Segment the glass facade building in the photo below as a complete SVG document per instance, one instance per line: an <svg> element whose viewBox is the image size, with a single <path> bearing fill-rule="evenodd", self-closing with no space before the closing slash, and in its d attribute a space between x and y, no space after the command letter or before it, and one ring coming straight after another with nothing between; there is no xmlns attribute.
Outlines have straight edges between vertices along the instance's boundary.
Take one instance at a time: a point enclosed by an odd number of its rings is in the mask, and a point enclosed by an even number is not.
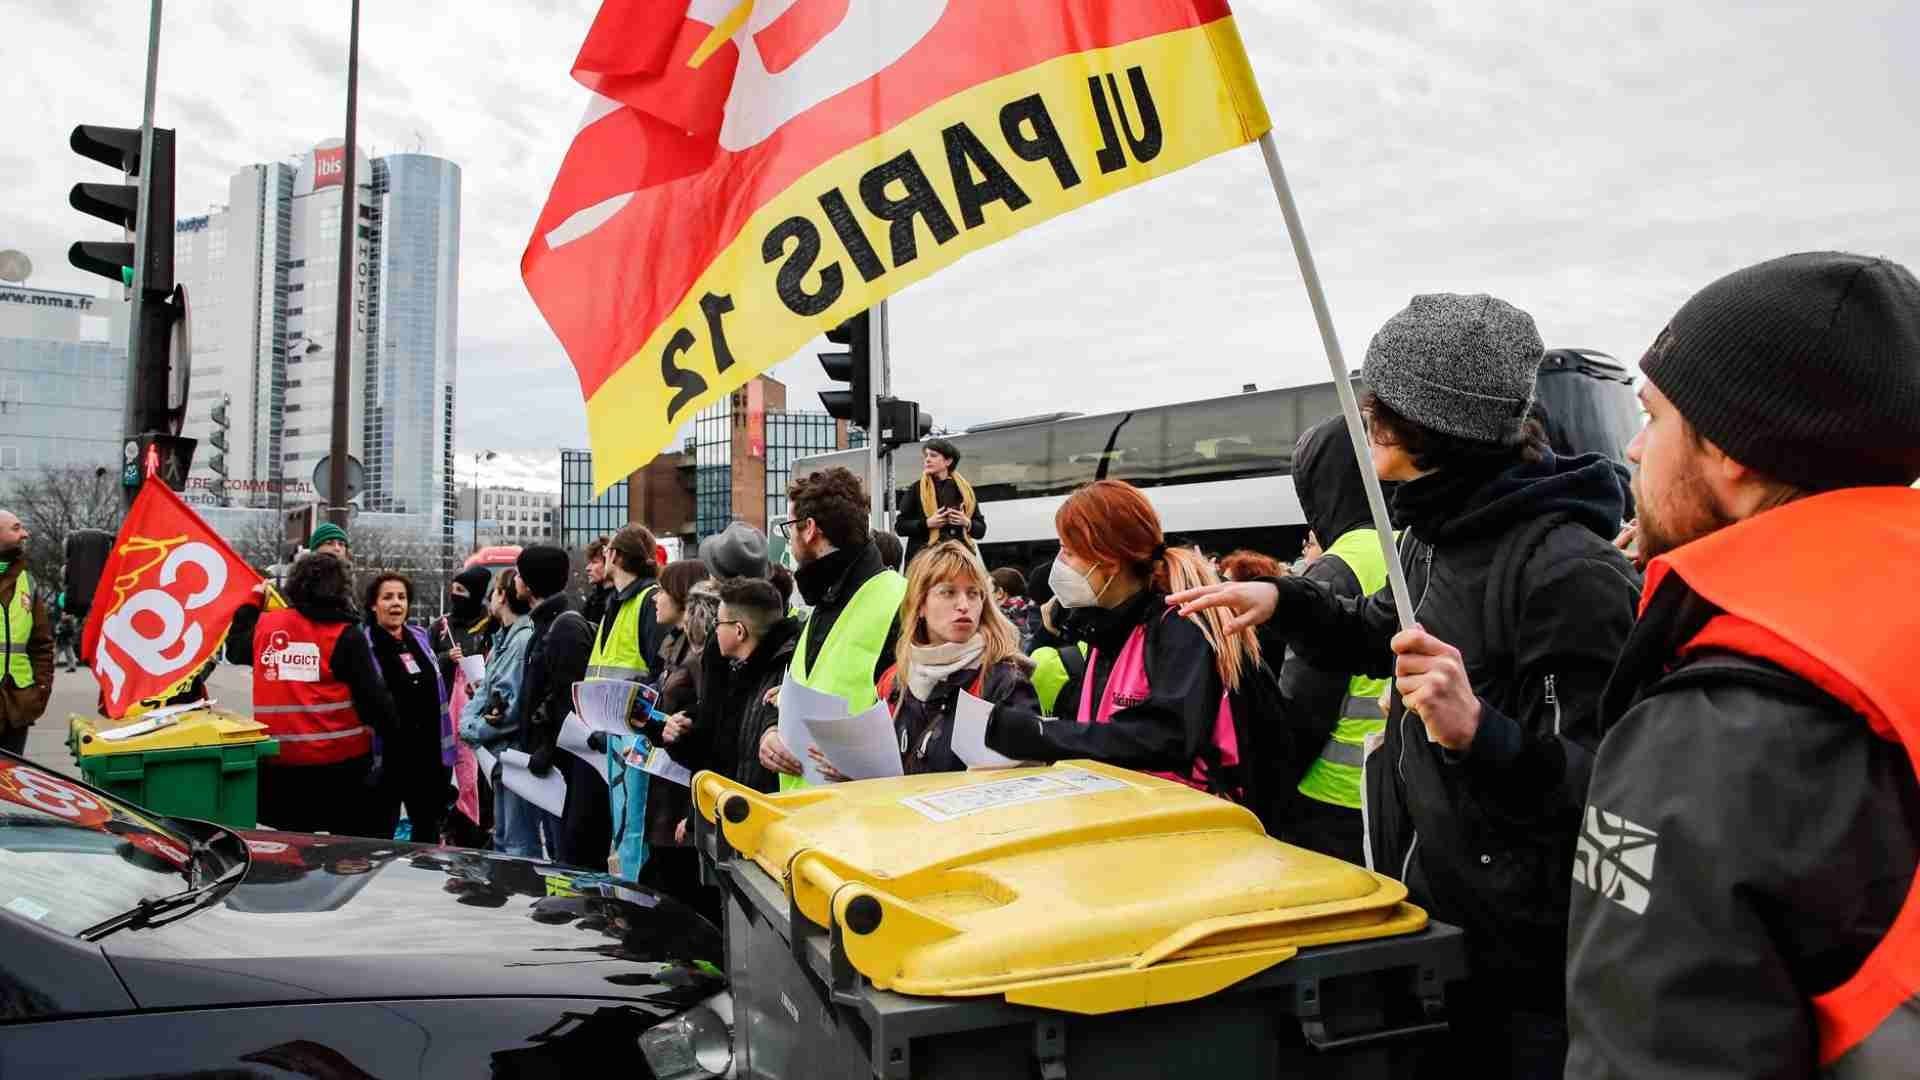
<svg viewBox="0 0 1920 1080"><path fill-rule="evenodd" d="M777 412L768 414L766 425L766 474L765 515L769 530L788 515L787 488L792 476L793 463L798 459L838 449L838 422L825 412Z"/></svg>
<svg viewBox="0 0 1920 1080"><path fill-rule="evenodd" d="M128 305L121 301L0 283L0 489L10 482L19 470L118 467L126 396Z"/></svg>
<svg viewBox="0 0 1920 1080"><path fill-rule="evenodd" d="M787 514L786 488L796 459L841 448L840 425L825 412L787 411L785 386L765 375L697 414L689 444L694 464L695 527L699 538L722 532L731 521L740 520L765 530Z"/></svg>
<svg viewBox="0 0 1920 1080"><path fill-rule="evenodd" d="M596 536L611 535L629 521L629 480L623 477L604 494L595 497L592 456L589 450L561 450L560 524L558 542L572 556Z"/></svg>

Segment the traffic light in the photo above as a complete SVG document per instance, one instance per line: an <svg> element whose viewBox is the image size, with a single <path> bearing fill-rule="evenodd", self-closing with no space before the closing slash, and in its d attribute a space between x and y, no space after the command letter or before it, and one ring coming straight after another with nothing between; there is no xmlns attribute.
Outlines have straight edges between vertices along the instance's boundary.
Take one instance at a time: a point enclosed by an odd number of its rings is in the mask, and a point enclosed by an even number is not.
<svg viewBox="0 0 1920 1080"><path fill-rule="evenodd" d="M828 377L836 383L848 383L848 389L820 391L819 397L827 412L834 417L869 430L873 423L869 411L871 360L870 312L861 312L825 334L829 342L846 347L845 351L817 354Z"/></svg>
<svg viewBox="0 0 1920 1080"><path fill-rule="evenodd" d="M133 286L137 231L144 233L146 264L142 288L149 296L164 297L173 292L174 206L174 130L156 128L153 133L153 163L140 162L141 129L80 124L73 129L70 139L72 149L84 157L121 170L124 182L117 184L77 183L70 192L70 205L84 213L121 226L124 238L118 242L79 241L70 246L69 257L72 266L129 286ZM139 199L141 183L151 184L148 217L144 222L139 220Z"/></svg>
<svg viewBox="0 0 1920 1080"><path fill-rule="evenodd" d="M905 445L921 441L930 435L933 427L933 416L920 410L917 402L888 397L878 400L878 430L876 442L883 451L889 451Z"/></svg>

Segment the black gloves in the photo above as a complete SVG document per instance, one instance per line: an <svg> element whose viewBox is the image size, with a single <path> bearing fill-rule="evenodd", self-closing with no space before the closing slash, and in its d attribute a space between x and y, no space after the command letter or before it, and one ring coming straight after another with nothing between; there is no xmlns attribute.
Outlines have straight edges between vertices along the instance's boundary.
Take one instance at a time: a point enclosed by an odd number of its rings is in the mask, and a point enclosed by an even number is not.
<svg viewBox="0 0 1920 1080"><path fill-rule="evenodd" d="M596 730L588 735L587 742L588 748L596 752L603 753L607 750L606 736L604 732Z"/></svg>
<svg viewBox="0 0 1920 1080"><path fill-rule="evenodd" d="M530 753L528 767L530 773L537 777L545 777L552 770L554 749L550 747L545 747Z"/></svg>

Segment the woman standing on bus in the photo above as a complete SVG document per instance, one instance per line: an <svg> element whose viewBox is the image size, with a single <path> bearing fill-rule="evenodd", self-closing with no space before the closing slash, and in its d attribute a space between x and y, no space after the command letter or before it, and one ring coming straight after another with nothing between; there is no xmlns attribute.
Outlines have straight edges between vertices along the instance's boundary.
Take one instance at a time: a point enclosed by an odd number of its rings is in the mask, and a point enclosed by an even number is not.
<svg viewBox="0 0 1920 1080"><path fill-rule="evenodd" d="M1019 633L992 599L992 584L977 556L962 541L946 541L925 549L912 563L900 618L902 631L895 649L895 664L879 679L879 695L890 704L906 774L963 771L967 766L951 752L951 739L955 710L963 690L992 704L1033 713L1040 707L1030 678L1032 665L1019 651Z"/></svg>
<svg viewBox="0 0 1920 1080"><path fill-rule="evenodd" d="M1062 548L1049 578L1057 601L1066 611L1066 635L1090 644L1087 672L1077 688L1078 700L1059 702L1060 721L1043 722L1033 707L996 706L988 731L988 745L1008 757L1044 761L1084 758L1152 772L1222 795L1245 796L1246 776L1229 695L1259 680L1259 646L1252 632L1225 633L1224 619L1171 615L1164 597L1195 582L1217 580L1203 559L1191 549L1168 547L1155 509L1139 490L1122 481L1102 480L1079 489L1059 508L1054 521Z"/></svg>

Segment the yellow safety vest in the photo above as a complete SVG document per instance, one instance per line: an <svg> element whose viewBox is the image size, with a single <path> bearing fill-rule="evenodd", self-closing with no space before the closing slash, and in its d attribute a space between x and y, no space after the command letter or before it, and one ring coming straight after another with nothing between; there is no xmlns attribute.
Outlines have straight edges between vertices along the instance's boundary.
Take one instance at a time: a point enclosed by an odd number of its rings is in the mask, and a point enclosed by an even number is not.
<svg viewBox="0 0 1920 1080"><path fill-rule="evenodd" d="M1379 701L1390 685L1390 680L1355 675L1350 679L1341 717L1319 756L1308 768L1297 788L1301 794L1332 805L1360 810L1363 781L1364 745L1367 736L1384 730L1385 716ZM1344 533L1325 553L1339 556L1357 577L1363 595L1371 595L1385 586L1388 577L1384 556L1374 530L1362 528Z"/></svg>
<svg viewBox="0 0 1920 1080"><path fill-rule="evenodd" d="M15 589L10 602L4 609L5 621L5 634L0 639L0 648L4 649L6 660L4 676L10 678L17 687L23 689L33 687L34 679L28 647L33 625L33 581L29 572L23 567L16 581Z"/></svg>
<svg viewBox="0 0 1920 1080"><path fill-rule="evenodd" d="M1041 715L1054 716L1058 696L1071 679L1058 647L1047 646L1035 650L1031 658L1036 666L1031 679L1041 707ZM1076 646L1083 658L1088 654L1088 646L1084 642Z"/></svg>
<svg viewBox="0 0 1920 1080"><path fill-rule="evenodd" d="M596 625L594 644L586 672L588 678L618 679L635 682L644 681L651 673L644 658L640 638L641 615L656 585L648 585L636 597L618 607L611 633L603 635Z"/></svg>
<svg viewBox="0 0 1920 1080"><path fill-rule="evenodd" d="M907 583L903 575L887 569L864 582L834 623L810 671L807 659L807 639L812 623L803 629L790 666L790 674L800 685L846 699L851 716L861 713L878 703L874 672L906 593ZM781 791L793 790L806 786L801 777L781 775ZM805 754L805 748L792 747L790 753Z"/></svg>

